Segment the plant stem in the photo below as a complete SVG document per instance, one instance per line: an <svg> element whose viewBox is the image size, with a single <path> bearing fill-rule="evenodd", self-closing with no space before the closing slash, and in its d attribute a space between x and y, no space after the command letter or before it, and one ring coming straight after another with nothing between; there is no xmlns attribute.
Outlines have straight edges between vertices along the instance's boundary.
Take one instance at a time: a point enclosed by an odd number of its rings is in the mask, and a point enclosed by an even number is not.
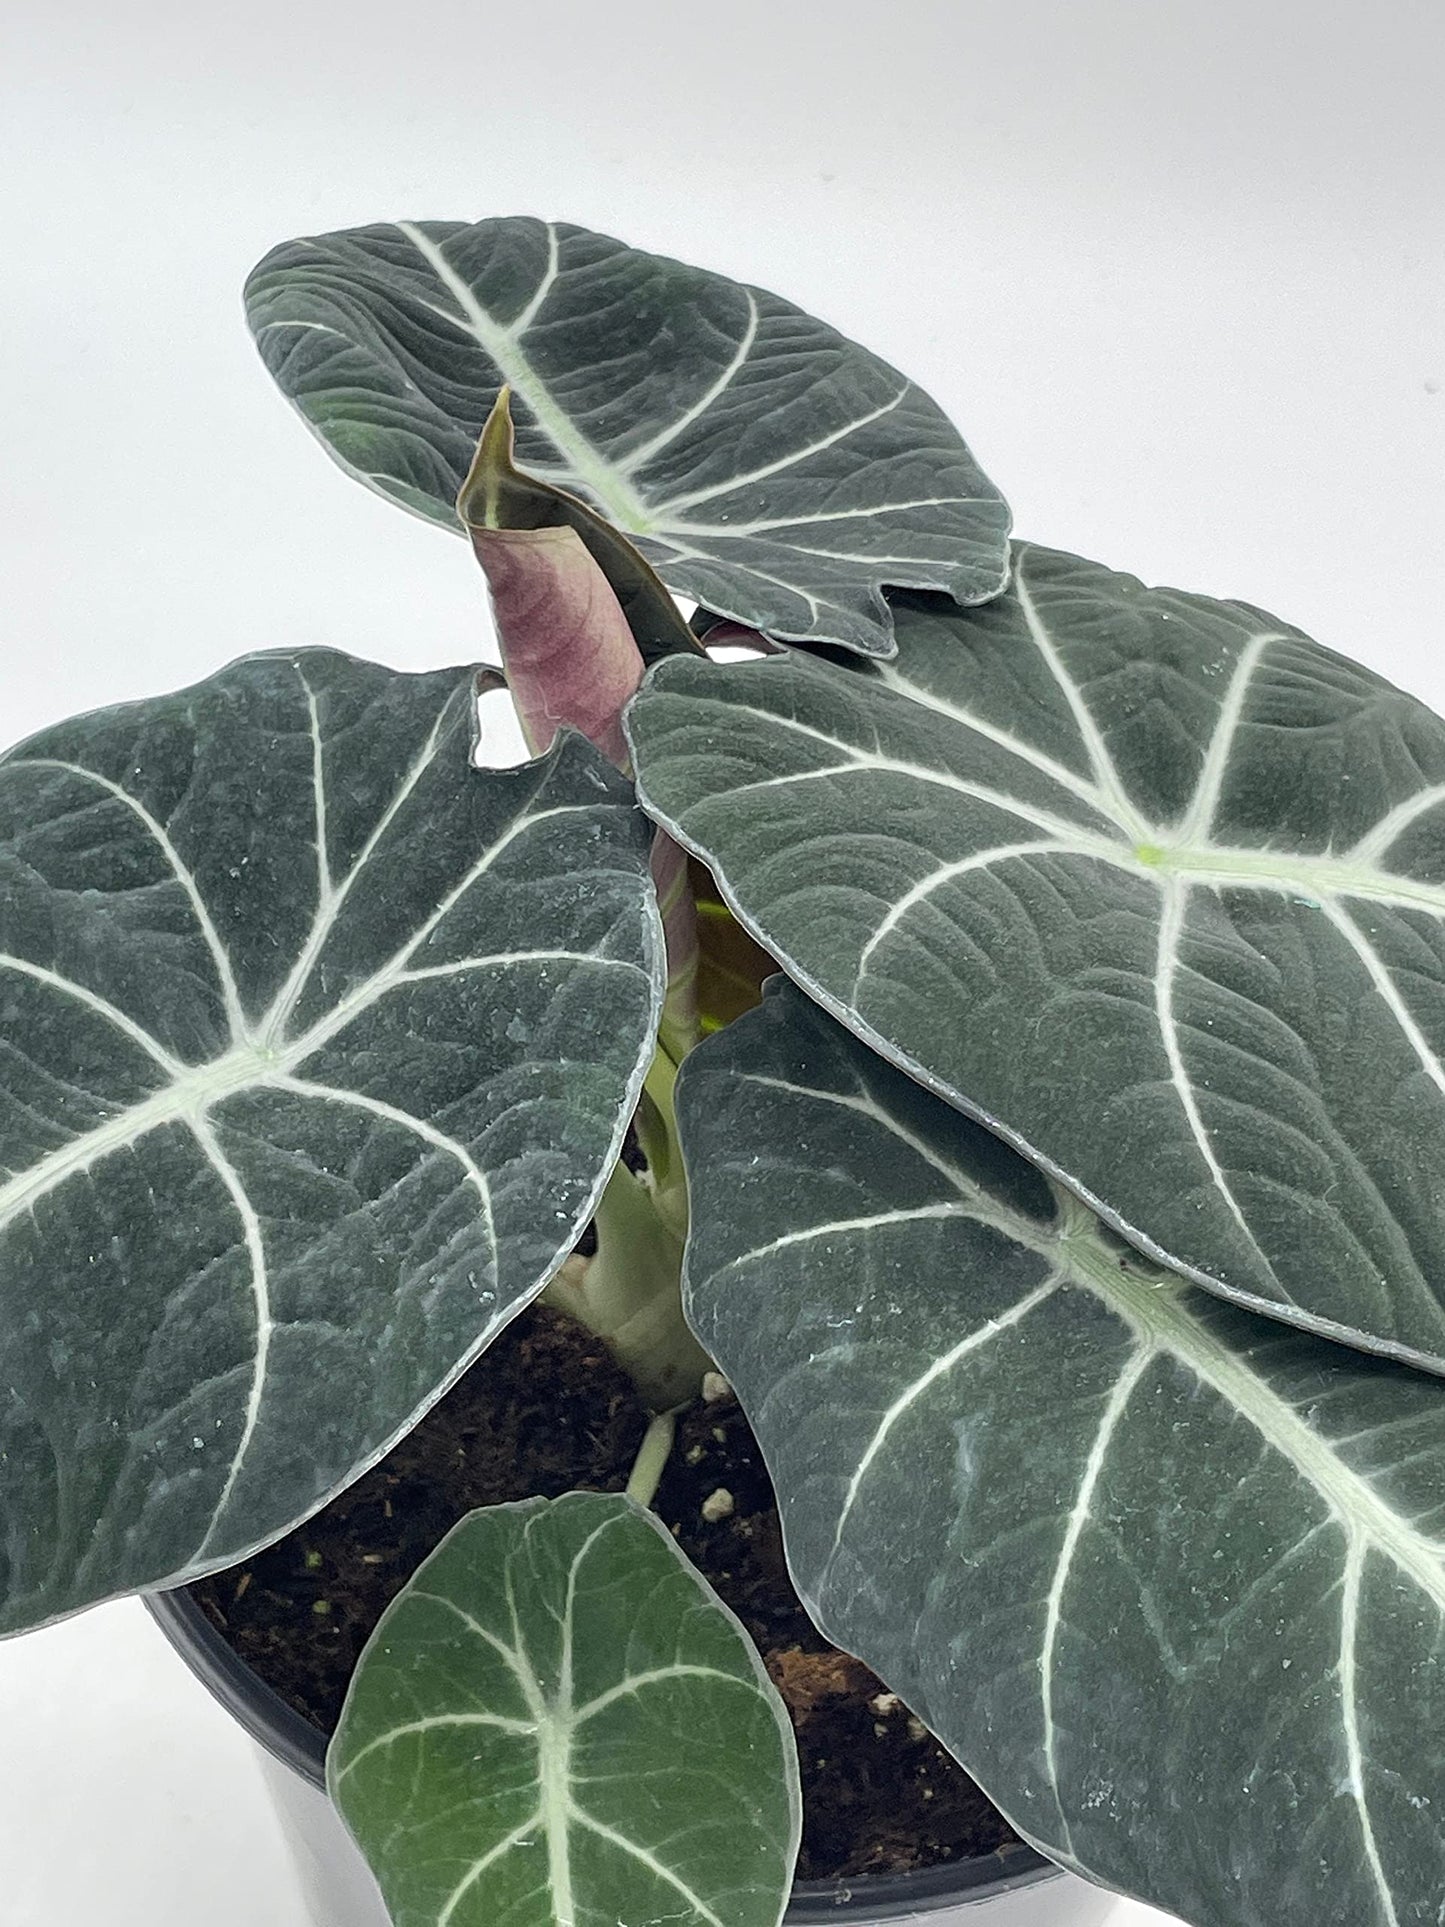
<svg viewBox="0 0 1445 1927"><path fill-rule="evenodd" d="M651 1507L674 1441L676 1426L676 1410L670 1409L653 1417L644 1435L626 1487L626 1496L645 1509Z"/></svg>
<svg viewBox="0 0 1445 1927"><path fill-rule="evenodd" d="M606 1343L653 1409L661 1412L695 1396L710 1362L688 1328L683 1315L680 1285L684 1235L647 1181L619 1163L609 1179L594 1220L598 1241L597 1253L584 1264L564 1267L546 1291L545 1301L569 1314Z"/></svg>
<svg viewBox="0 0 1445 1927"><path fill-rule="evenodd" d="M685 1170L678 1136L673 1096L679 1065L660 1040L647 1076L634 1121L639 1143L647 1162L650 1188L654 1208L680 1241L685 1241L688 1229L688 1201Z"/></svg>

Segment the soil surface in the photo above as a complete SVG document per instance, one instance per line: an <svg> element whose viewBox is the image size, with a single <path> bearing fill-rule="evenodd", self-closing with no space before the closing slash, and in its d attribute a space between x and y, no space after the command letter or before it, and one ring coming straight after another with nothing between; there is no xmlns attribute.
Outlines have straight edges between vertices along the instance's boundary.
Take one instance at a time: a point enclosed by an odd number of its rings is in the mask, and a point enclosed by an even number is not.
<svg viewBox="0 0 1445 1927"><path fill-rule="evenodd" d="M474 1507L576 1489L622 1490L647 1422L627 1379L598 1342L562 1316L539 1306L514 1323L413 1432L381 1464L294 1533L256 1558L191 1588L214 1624L251 1667L324 1734L333 1731L355 1661L385 1606L451 1526ZM746 1419L730 1394L684 1413L655 1507L690 1557L746 1626L791 1711L799 1745L805 1826L797 1876L809 1880L903 1871L980 1856L1014 1844L1013 1833L969 1778L867 1668L829 1645L807 1619L787 1574L771 1485Z"/></svg>

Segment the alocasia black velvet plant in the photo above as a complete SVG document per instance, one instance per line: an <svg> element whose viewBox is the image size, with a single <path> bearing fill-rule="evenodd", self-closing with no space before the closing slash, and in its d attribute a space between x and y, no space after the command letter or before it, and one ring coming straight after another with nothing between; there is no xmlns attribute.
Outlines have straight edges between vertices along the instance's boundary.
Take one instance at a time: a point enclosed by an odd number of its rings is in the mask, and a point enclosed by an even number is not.
<svg viewBox="0 0 1445 1927"><path fill-rule="evenodd" d="M477 672L399 675L327 650L248 657L191 689L48 729L1 761L0 1625L15 1632L123 1591L182 1584L282 1535L372 1464L542 1291L609 1340L657 1411L628 1491L493 1509L464 1520L392 1605L362 1663L330 1756L330 1784L402 1927L663 1920L776 1927L797 1846L796 1768L785 1717L746 1637L647 1512L679 1405L712 1364L737 1388L776 1481L794 1579L819 1626L894 1687L1047 1856L1204 1927L1394 1927L1439 1922L1445 1869L1445 725L1410 698L1258 609L1163 589L1009 537L1007 509L942 413L902 375L778 298L569 227L518 219L373 227L282 246L251 277L247 310L267 367L336 460L401 506L470 538L491 588L509 685L535 759L513 770L476 765ZM633 1124L647 1169L619 1161Z"/></svg>

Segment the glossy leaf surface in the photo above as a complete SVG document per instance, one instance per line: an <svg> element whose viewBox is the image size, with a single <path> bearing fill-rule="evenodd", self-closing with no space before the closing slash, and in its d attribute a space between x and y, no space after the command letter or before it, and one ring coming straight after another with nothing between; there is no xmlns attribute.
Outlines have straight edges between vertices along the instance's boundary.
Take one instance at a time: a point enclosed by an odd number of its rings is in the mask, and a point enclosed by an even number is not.
<svg viewBox="0 0 1445 1927"><path fill-rule="evenodd" d="M477 1511L458 1525L388 1609L361 1659L327 1763L331 1793L374 1868L397 1927L646 1927L777 1927L790 1887L800 1822L795 1749L788 1717L748 1637L653 1516L619 1495L576 1493Z"/></svg>

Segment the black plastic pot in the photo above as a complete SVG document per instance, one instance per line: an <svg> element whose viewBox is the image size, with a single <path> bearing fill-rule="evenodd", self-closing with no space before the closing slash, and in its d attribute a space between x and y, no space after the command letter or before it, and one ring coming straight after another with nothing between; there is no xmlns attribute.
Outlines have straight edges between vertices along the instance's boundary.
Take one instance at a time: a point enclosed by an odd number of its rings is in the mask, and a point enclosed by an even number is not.
<svg viewBox="0 0 1445 1927"><path fill-rule="evenodd" d="M262 1750L267 1780L307 1885L317 1895L354 1896L365 1871L359 1855L324 1794L324 1738L239 1658L186 1590L149 1595L146 1607L185 1663ZM1094 1892L1077 1882L1056 1882L1057 1869L1032 1850L1021 1846L975 1860L919 1872L831 1883L798 1882L786 1913L785 1927L820 1927L823 1922L890 1922L968 1907L970 1927L1015 1927L1084 1927L1098 1914L1080 1910L1075 1893L1092 1901ZM1026 1890L1046 1881L1059 1900L1058 1908L1021 1907ZM333 1915L346 1912L331 1899Z"/></svg>

